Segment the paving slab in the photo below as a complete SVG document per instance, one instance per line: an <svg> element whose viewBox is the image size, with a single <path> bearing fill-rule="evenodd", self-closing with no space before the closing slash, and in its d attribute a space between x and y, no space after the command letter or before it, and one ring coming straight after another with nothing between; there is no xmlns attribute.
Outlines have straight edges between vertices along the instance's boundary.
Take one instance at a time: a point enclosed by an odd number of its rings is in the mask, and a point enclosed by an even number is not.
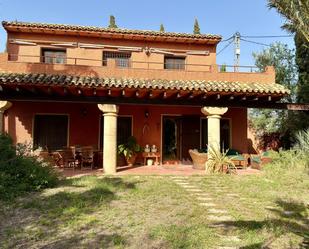
<svg viewBox="0 0 309 249"><path fill-rule="evenodd" d="M217 221L229 221L233 220L233 217L228 215L219 216L213 215L209 215L206 217L210 220Z"/></svg>
<svg viewBox="0 0 309 249"><path fill-rule="evenodd" d="M208 209L209 214L210 213L217 214L226 214L229 212L225 210L212 208L213 209Z"/></svg>
<svg viewBox="0 0 309 249"><path fill-rule="evenodd" d="M216 205L216 204L209 202L205 202L207 203L199 203L200 206L211 207L215 207Z"/></svg>

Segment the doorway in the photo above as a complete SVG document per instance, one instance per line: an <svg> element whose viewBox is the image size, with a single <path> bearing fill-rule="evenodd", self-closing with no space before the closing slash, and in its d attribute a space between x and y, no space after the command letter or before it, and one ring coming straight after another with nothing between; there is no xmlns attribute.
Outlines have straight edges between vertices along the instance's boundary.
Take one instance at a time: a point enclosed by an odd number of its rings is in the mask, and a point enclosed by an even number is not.
<svg viewBox="0 0 309 249"><path fill-rule="evenodd" d="M190 115L186 116L163 116L162 139L162 161L177 161L190 160L189 149L196 149L200 148L200 116L196 115Z"/></svg>

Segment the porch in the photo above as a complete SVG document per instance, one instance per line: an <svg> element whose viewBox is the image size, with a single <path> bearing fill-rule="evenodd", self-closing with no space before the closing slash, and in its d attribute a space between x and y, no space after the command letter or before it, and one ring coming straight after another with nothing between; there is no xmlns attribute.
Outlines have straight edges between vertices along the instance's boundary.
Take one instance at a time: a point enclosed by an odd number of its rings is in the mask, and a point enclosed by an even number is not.
<svg viewBox="0 0 309 249"><path fill-rule="evenodd" d="M115 175L119 175L123 176L130 175L143 176L141 175L152 176L166 176L170 175L181 176L197 176L206 175L204 170L193 169L192 165L184 165L180 164L174 165L170 165L164 164L166 165L150 166L137 166L129 167L127 166L119 167ZM94 176L92 175L99 176L104 175L104 172L102 168L98 169L92 170L89 169L79 170L65 169L58 169L61 174L65 177L72 178L86 176ZM246 175L259 174L263 173L259 170L250 168L242 169L237 170L236 174L241 176L242 175Z"/></svg>

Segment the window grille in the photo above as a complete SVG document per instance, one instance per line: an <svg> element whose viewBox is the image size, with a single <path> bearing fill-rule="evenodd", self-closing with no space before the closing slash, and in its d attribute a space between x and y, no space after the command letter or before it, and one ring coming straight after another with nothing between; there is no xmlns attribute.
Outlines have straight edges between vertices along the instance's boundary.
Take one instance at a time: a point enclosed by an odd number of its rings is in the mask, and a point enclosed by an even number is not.
<svg viewBox="0 0 309 249"><path fill-rule="evenodd" d="M104 51L103 54L103 66L107 66L107 60L110 59L115 59L117 68L118 67L122 67L125 68L130 67L130 63L131 53L117 52L108 51Z"/></svg>

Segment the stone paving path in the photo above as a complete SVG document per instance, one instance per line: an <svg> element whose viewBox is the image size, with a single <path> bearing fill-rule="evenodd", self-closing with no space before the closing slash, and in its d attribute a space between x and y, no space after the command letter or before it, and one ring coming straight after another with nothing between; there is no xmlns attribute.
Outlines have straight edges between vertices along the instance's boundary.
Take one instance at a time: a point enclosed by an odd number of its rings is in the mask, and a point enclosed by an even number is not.
<svg viewBox="0 0 309 249"><path fill-rule="evenodd" d="M228 225L220 222L229 221L234 221L234 217L230 216L228 210L217 207L216 200L217 197L213 197L213 192L222 194L226 198L239 198L239 195L232 193L225 193L228 191L228 187L218 185L214 182L212 182L211 187L207 189L202 189L194 183L190 183L189 180L190 178L183 176L172 176L171 179L178 185L186 191L192 196L196 198L198 205L207 209L208 218L212 223L210 227L217 229L221 228L227 231L231 230L233 227L232 225ZM228 235L224 234L219 234L221 239L225 242L224 244L236 244L241 242L241 239L237 236ZM236 249L240 247L223 245L216 248L221 249Z"/></svg>

